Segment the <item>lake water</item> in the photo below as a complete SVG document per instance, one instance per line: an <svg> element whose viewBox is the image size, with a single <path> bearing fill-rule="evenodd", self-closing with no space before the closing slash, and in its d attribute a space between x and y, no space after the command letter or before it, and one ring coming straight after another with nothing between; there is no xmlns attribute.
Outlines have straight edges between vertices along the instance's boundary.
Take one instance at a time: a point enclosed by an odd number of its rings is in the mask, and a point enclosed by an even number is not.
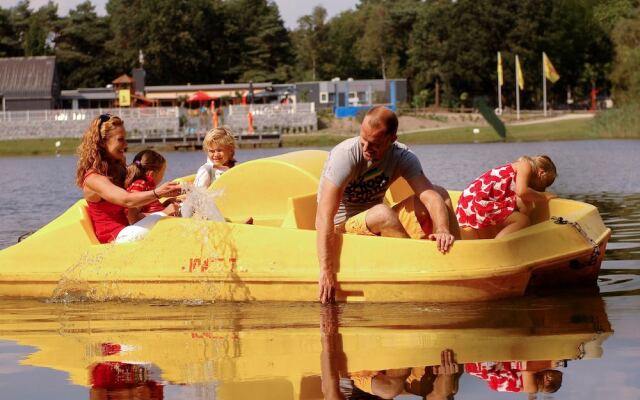
<svg viewBox="0 0 640 400"><path fill-rule="evenodd" d="M525 393L495 393L472 369L484 367L509 386L509 376L533 376L533 372L514 372L519 368L537 369L550 368L563 372L561 387L553 394L538 394L538 399L640 399L640 155L640 141L583 141L493 144L412 146L432 182L458 190L486 169L525 154L547 153L558 164L559 176L551 190L563 196L595 204L613 232L599 279L598 290L582 293L570 291L481 304L351 304L325 308L317 304L264 303L195 305L155 303L51 303L43 301L0 299L0 399L269 399L322 398L320 375L326 384L343 384L343 391L352 390L353 382L364 388L373 380L373 391L388 388L418 374L406 393L397 398L412 399L455 392L455 399L535 399ZM74 183L75 156L49 157L0 158L0 249L12 245L21 234L37 229L64 211L81 196ZM193 173L205 161L202 152L167 153L169 178ZM460 365L458 374L434 375L432 366L440 364L444 349L451 349ZM240 150L235 155L240 162L296 149ZM499 362L513 360L519 362L475 365L471 362ZM341 375L352 379L339 381Z"/></svg>

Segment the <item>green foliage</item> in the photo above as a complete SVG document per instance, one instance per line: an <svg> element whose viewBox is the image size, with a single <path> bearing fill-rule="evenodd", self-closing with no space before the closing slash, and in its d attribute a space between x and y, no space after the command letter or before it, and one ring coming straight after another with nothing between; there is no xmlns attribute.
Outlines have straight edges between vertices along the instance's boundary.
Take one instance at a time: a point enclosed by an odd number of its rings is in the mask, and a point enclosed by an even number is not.
<svg viewBox="0 0 640 400"><path fill-rule="evenodd" d="M90 1L86 1L69 11L68 17L61 20L58 26L59 31L56 40L56 55L62 88L69 88L103 86L110 82L119 73L108 60L114 55L105 45L112 38L107 18L98 16Z"/></svg>
<svg viewBox="0 0 640 400"><path fill-rule="evenodd" d="M224 52L226 56L223 66L230 81L251 81L262 82L267 81L282 82L288 80L289 71L285 66L293 61L290 38L281 18L276 3L265 0L230 0L223 2L224 14L224 34L226 41Z"/></svg>
<svg viewBox="0 0 640 400"><path fill-rule="evenodd" d="M327 13L326 9L320 6L316 6L310 15L301 16L298 20L298 28L290 34L296 50L297 62L299 69L295 74L302 80L310 80L314 81L318 79L319 61L325 56L323 53L325 40L327 35L326 20Z"/></svg>
<svg viewBox="0 0 640 400"><path fill-rule="evenodd" d="M57 5L50 0L48 2L29 17L28 27L25 32L23 45L26 56L33 56L50 55L54 53L54 39L55 35L54 30L55 24L57 20Z"/></svg>
<svg viewBox="0 0 640 400"><path fill-rule="evenodd" d="M637 103L640 98L640 56L640 12L639 10L633 18L620 19L613 31L613 40L615 44L616 54L614 67L611 75L611 79L614 85L614 96L616 101L623 103Z"/></svg>
<svg viewBox="0 0 640 400"><path fill-rule="evenodd" d="M115 65L123 72L139 65L139 54L142 50L144 57L144 67L147 72L147 82L152 84L206 83L223 76L217 71L212 51L216 46L221 47L222 38L215 34L222 31L222 26L212 22L223 19L219 9L219 2L206 0L176 1L172 0L110 0L107 4L107 10L110 16L110 25L114 36L109 45L113 52Z"/></svg>
<svg viewBox="0 0 640 400"><path fill-rule="evenodd" d="M640 104L636 98L636 102L630 102L616 109L609 110L599 113L596 117L594 123L594 129L598 136L616 138L632 138L636 139L640 137Z"/></svg>
<svg viewBox="0 0 640 400"><path fill-rule="evenodd" d="M0 8L0 57L10 57L22 55L22 51L12 19L11 11Z"/></svg>

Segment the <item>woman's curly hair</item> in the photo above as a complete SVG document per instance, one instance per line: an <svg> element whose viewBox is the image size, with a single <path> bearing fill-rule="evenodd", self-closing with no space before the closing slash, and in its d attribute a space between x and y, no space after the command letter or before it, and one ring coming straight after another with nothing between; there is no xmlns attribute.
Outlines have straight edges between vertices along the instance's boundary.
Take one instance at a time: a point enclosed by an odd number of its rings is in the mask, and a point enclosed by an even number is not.
<svg viewBox="0 0 640 400"><path fill-rule="evenodd" d="M85 132L79 145L76 152L79 158L77 163L76 176L76 185L82 188L86 175L90 171L94 171L111 179L114 184L123 187L126 174L126 164L120 160L114 160L108 157L105 145L109 132L121 127L124 128L124 123L118 116L102 115L95 118Z"/></svg>

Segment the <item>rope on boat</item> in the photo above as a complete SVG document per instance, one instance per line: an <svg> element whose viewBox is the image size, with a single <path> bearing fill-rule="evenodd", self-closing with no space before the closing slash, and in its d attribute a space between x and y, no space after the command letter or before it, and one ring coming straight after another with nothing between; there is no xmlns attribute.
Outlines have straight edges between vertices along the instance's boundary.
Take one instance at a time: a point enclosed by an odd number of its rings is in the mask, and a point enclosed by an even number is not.
<svg viewBox="0 0 640 400"><path fill-rule="evenodd" d="M562 217L558 217L552 216L551 218L555 224L569 225L576 229L577 232L582 235L585 240L592 246L592 252L589 260L587 264L588 266L595 265L601 253L598 244L591 238L587 234L581 227L579 223L570 221Z"/></svg>

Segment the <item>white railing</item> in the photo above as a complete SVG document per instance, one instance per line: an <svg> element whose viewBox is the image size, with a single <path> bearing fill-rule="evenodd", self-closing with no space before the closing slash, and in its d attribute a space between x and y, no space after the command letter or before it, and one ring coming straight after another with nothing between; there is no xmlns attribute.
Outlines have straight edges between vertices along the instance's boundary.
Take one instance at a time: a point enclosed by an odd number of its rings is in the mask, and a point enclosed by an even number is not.
<svg viewBox="0 0 640 400"><path fill-rule="evenodd" d="M130 136L148 135L164 135L167 131L175 133L180 132L179 119L179 109L175 107L165 107L161 108L136 108L132 109L116 108L108 108L69 110L48 110L0 112L0 140L32 138L71 137L80 137L88 127L91 120L99 115L107 113L120 116L124 120L126 129Z"/></svg>
<svg viewBox="0 0 640 400"><path fill-rule="evenodd" d="M125 120L132 118L156 118L173 117L178 118L178 107L154 107L152 108L112 108L80 109L72 110L68 109L50 110L5 111L0 113L0 121L66 121L89 121L99 115L107 113L119 116Z"/></svg>
<svg viewBox="0 0 640 400"><path fill-rule="evenodd" d="M230 115L237 114L245 115L250 111L255 115L289 114L294 114L315 113L315 103L293 103L291 104L261 104L239 105L232 105L228 106L228 111Z"/></svg>

